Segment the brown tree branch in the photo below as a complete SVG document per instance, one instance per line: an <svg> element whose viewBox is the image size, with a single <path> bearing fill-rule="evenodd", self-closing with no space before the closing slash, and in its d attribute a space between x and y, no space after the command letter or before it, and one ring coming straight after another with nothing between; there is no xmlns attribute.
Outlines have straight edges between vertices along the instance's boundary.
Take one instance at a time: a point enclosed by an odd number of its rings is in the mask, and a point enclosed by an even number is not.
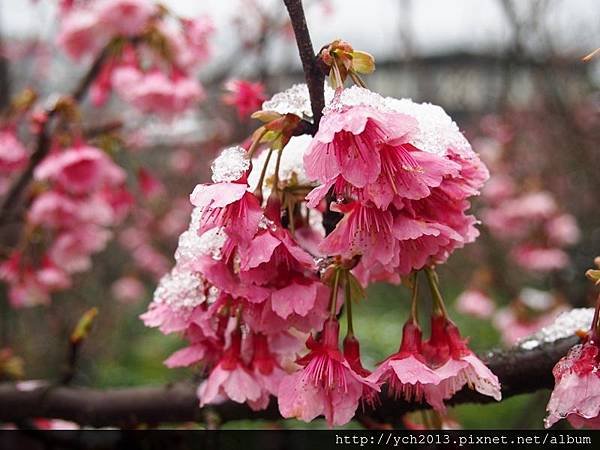
<svg viewBox="0 0 600 450"><path fill-rule="evenodd" d="M322 111L325 106L324 89L325 72L314 52L301 0L283 0L288 12L294 32L295 37L310 97L311 106L313 117L313 126L311 132L313 136L316 132L320 119L322 115Z"/></svg>
<svg viewBox="0 0 600 450"><path fill-rule="evenodd" d="M142 424L174 423L191 421L204 422L208 416L216 416L222 422L246 419L261 419L276 420L280 418L276 402L272 401L266 410L255 412L244 405L230 402L203 408L199 407L196 395L196 386L188 382L164 386L99 390L95 389L46 386L27 391L19 390L14 383L0 384L0 421L17 422L36 417L56 418L96 427L108 426L133 427ZM499 378L502 385L503 398L553 387L552 371L554 365L574 345L580 341L574 336L528 350L518 348L502 351L493 351L481 357L488 366ZM427 408L425 404L412 404L382 396L380 405L374 410L359 413L358 419L362 420L366 418L379 422L397 423L403 414L413 410ZM465 403L487 403L495 400L464 388L448 403L453 405Z"/></svg>

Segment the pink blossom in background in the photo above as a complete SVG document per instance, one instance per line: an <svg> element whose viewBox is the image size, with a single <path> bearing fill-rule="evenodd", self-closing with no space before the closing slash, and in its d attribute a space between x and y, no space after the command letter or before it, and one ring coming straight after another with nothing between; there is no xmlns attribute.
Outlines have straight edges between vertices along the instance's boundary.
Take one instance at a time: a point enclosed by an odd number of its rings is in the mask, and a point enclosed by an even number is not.
<svg viewBox="0 0 600 450"><path fill-rule="evenodd" d="M483 319L486 319L491 317L495 309L495 304L492 299L491 299L480 290L471 289L463 292L456 298L456 310L462 313Z"/></svg>
<svg viewBox="0 0 600 450"><path fill-rule="evenodd" d="M26 163L28 158L28 152L17 137L14 131L4 129L6 130L0 130L0 173L5 174L9 174L15 171L22 169Z"/></svg>
<svg viewBox="0 0 600 450"><path fill-rule="evenodd" d="M117 165L100 149L86 145L80 145L56 152L48 156L37 167L34 173L35 179L54 181L64 190L77 194L88 194L105 184L116 185L123 183L126 175L123 169Z"/></svg>
<svg viewBox="0 0 600 450"><path fill-rule="evenodd" d="M223 103L234 106L240 119L247 119L251 114L260 109L262 104L265 99L265 89L262 83L256 81L255 83L245 80L238 79L229 81L225 84L225 89L229 92L223 96Z"/></svg>
<svg viewBox="0 0 600 450"><path fill-rule="evenodd" d="M162 196L165 192L165 188L162 182L153 174L149 170L145 168L140 168L137 174L138 180L138 184L143 195L147 200L156 198Z"/></svg>
<svg viewBox="0 0 600 450"><path fill-rule="evenodd" d="M125 100L144 113L154 113L166 119L171 119L175 116L187 110L194 104L202 100L205 95L202 87L197 80L181 75L170 77L159 71L153 71L145 73L134 67L120 67L113 72L112 83L117 93Z"/></svg>
<svg viewBox="0 0 600 450"><path fill-rule="evenodd" d="M522 289L516 302L507 307L498 310L495 314L492 322L501 334L502 339L505 345L512 346L520 340L528 336L533 334L542 328L552 323L555 319L565 308L556 302L554 295L552 293L530 288Z"/></svg>
<svg viewBox="0 0 600 450"><path fill-rule="evenodd" d="M84 57L98 53L110 38L110 30L102 25L99 20L98 14L92 8L76 8L64 13L61 21L61 25L57 40L58 45L73 59L79 61Z"/></svg>
<svg viewBox="0 0 600 450"><path fill-rule="evenodd" d="M548 272L562 269L568 266L570 261L567 253L560 249L556 248L537 248L526 244L515 248L510 254L516 263L523 268L533 272Z"/></svg>
<svg viewBox="0 0 600 450"><path fill-rule="evenodd" d="M105 27L112 30L115 34L127 36L133 36L140 33L154 14L158 12L157 6L153 1L143 0L100 0L95 3L95 10L102 27Z"/></svg>
<svg viewBox="0 0 600 450"><path fill-rule="evenodd" d="M131 276L127 276L117 279L111 286L111 292L114 298L123 303L136 303L143 299L145 295L145 288L142 282L138 278Z"/></svg>
<svg viewBox="0 0 600 450"><path fill-rule="evenodd" d="M563 214L548 221L545 226L549 239L558 246L572 245L578 242L580 237L580 231L575 217L569 214Z"/></svg>

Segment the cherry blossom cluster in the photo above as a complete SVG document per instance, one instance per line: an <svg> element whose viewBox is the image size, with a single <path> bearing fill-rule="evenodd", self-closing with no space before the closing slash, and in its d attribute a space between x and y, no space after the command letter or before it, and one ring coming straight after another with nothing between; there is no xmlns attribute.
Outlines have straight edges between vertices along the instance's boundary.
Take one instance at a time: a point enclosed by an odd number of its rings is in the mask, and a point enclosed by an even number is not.
<svg viewBox="0 0 600 450"><path fill-rule="evenodd" d="M83 141L78 141L63 149L57 144L49 155L35 168L34 177L37 184L37 192L27 212L24 236L7 259L0 263L0 278L9 284L9 297L13 306L20 307L49 302L51 293L71 286L71 275L88 270L91 266L91 256L104 249L111 236L110 228L123 220L129 209L132 198L125 186L126 173L102 150Z"/></svg>
<svg viewBox="0 0 600 450"><path fill-rule="evenodd" d="M252 115L264 123L253 135L246 147L226 147L212 164L212 183L197 185L189 198L194 208L188 229L180 237L173 269L161 279L147 312L141 316L147 326L158 327L164 334L181 333L190 344L165 360L169 368L199 364L207 375L197 391L201 406L230 399L257 409L265 408L274 395L282 415L308 421L323 415L331 426L345 424L353 418L359 405L376 408L382 389L393 397L428 402L436 411L445 412L444 402L466 386L499 400L501 395L498 379L471 351L447 313L433 266L445 261L454 250L477 238L476 219L467 213L469 197L476 195L489 174L453 121L438 106L382 97L364 88L326 90L327 105L315 136L295 134L301 122L313 120L306 85L297 85L263 103L261 111ZM401 275L413 291L413 311L405 326L401 348L371 372L362 365L359 343L352 326L352 302L365 295L363 289L374 280L401 281ZM423 341L417 315L419 272L424 272L436 303L431 315L432 334ZM334 230L325 236L325 215L342 214ZM337 317L344 312L349 326L340 348L340 325Z"/></svg>
<svg viewBox="0 0 600 450"><path fill-rule="evenodd" d="M568 266L570 259L564 249L578 242L579 230L575 218L570 214L561 211L553 195L547 191L536 191L518 195L511 179L499 176L491 179L483 194L490 206L481 213L484 222L494 236L505 242L510 242L512 247L510 258L521 268L534 273L545 273L562 269Z"/></svg>
<svg viewBox="0 0 600 450"><path fill-rule="evenodd" d="M98 106L102 105L108 100L111 90L117 92L121 98L142 112L155 114L165 119L169 119L189 109L205 96L202 86L194 76L194 71L210 57L209 38L213 31L213 26L210 20L204 17L191 19L177 17L165 8L152 1L142 0L94 0L82 2L64 2L61 10L60 31L56 42L74 61L96 56L104 49L107 53L107 59L91 89L91 101Z"/></svg>

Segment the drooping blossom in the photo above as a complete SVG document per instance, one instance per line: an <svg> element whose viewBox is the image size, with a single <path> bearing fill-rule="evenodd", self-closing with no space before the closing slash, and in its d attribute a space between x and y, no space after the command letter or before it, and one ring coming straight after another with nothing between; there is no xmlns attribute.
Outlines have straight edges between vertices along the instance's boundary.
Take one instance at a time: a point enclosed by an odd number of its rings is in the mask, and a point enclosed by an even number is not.
<svg viewBox="0 0 600 450"><path fill-rule="evenodd" d="M282 416L288 418L293 417L308 422L320 415L324 415L329 425L343 425L352 419L357 408L365 386L378 390L376 385L364 379L353 370L339 349L339 323L335 320L328 320L325 324L321 338L317 341L311 336L306 344L310 351L307 355L296 361L304 368L282 379L278 394L279 408Z"/></svg>
<svg viewBox="0 0 600 450"><path fill-rule="evenodd" d="M318 207L330 190L336 200L331 206L345 214L336 228L319 247L323 254L339 254L346 258L359 255L363 258L356 270L361 281L380 280L397 281L397 275L405 275L430 263L444 262L453 251L477 238L476 219L465 212L470 206L468 198L477 194L488 176L487 170L456 126L440 107L421 105L405 100L385 99L365 89L351 88L337 93L325 112L317 133L304 158L307 175L320 181L322 185L313 190L307 197L309 207Z"/></svg>
<svg viewBox="0 0 600 450"><path fill-rule="evenodd" d="M445 317L433 315L431 321L431 338L423 344L423 352L429 366L433 368L441 382L428 390L430 404L435 405L437 409L444 410L443 400L449 399L466 385L470 388L484 395L492 397L497 401L501 401L501 388L497 377L490 370L468 347L465 340L461 337L458 328Z"/></svg>
<svg viewBox="0 0 600 450"><path fill-rule="evenodd" d="M402 341L399 351L390 356L378 366L376 370L368 377L369 381L387 385L388 394L397 399L401 398L409 402L420 402L424 399L432 406L437 409L443 409L443 405L439 397L431 395L431 387L439 385L441 381L440 377L433 369L429 367L422 352L421 331L418 325L408 321L404 326Z"/></svg>
<svg viewBox="0 0 600 450"><path fill-rule="evenodd" d="M223 396L239 403L259 401L261 394L261 386L253 376L249 368L242 359L241 351L242 339L240 332L234 332L231 336L231 342L229 348L225 350L224 354L206 380L198 387L198 397L200 400L200 406L217 402Z"/></svg>
<svg viewBox="0 0 600 450"><path fill-rule="evenodd" d="M571 348L568 354L557 363L553 370L555 381L555 386L547 406L548 415L544 421L544 425L547 429L561 419L567 419L575 428L600 428L600 370L599 366L600 354L597 343L591 339L587 339L584 343Z"/></svg>

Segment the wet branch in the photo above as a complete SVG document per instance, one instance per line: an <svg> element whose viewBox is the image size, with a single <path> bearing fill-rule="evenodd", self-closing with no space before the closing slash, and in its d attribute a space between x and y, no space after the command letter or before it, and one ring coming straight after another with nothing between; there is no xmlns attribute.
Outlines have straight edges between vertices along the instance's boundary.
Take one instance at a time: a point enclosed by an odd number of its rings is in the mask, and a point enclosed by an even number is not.
<svg viewBox="0 0 600 450"><path fill-rule="evenodd" d="M0 384L0 421L17 422L36 417L57 418L95 427L110 426L129 428L143 424L156 425L161 423L206 422L209 417L217 418L221 422L249 419L259 419L276 420L281 418L275 400L265 410L255 412L244 405L229 401L221 404L203 408L199 408L195 385L186 382L159 387L149 387L114 389L96 389L54 386L41 387L27 391L20 391L14 383ZM505 351L494 351L480 357L501 380L503 399L517 395L553 387L552 369L555 364L579 339L574 336L528 350L517 348ZM405 412L427 408L425 404L413 404L382 397L381 405L377 409L359 413L358 420L365 421L397 423ZM491 398L463 388L448 404L495 402Z"/></svg>

